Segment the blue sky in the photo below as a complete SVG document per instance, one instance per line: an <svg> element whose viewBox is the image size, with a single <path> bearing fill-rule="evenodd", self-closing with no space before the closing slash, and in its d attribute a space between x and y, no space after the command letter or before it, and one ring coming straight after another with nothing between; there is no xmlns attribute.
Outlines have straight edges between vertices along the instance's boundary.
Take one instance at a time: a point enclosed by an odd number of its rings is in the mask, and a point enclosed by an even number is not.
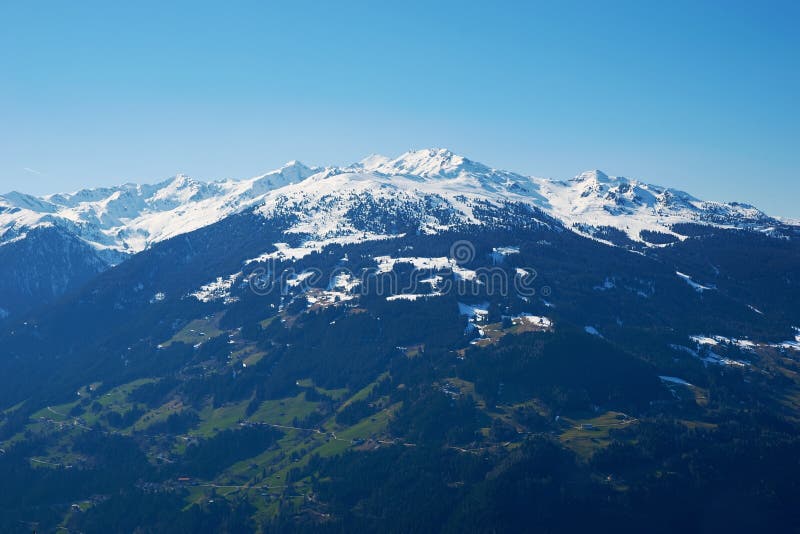
<svg viewBox="0 0 800 534"><path fill-rule="evenodd" d="M796 2L468 2L340 2L1 2L0 7L0 192L15 189L38 194L130 181L153 182L182 171L201 179L252 176L294 158L310 164L345 164L374 152L395 155L412 148L442 146L493 166L539 176L566 178L591 168L679 188L708 199L748 201L776 215L800 217L800 110L800 34L795 27L800 11Z"/></svg>

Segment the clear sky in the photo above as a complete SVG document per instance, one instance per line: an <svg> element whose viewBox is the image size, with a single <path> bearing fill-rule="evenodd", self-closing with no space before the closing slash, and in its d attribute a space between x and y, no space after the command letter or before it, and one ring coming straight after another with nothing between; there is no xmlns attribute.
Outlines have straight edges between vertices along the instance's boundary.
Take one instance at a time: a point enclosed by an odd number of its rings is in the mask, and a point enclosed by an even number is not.
<svg viewBox="0 0 800 534"><path fill-rule="evenodd" d="M467 2L223 1L50 2L0 1L0 193L15 189L38 194L130 181L153 182L182 171L201 179L253 176L293 158L317 165L350 163L374 152L395 156L411 148L444 147L492 166L545 177L567 178L591 168L686 190L704 199L748 201L775 215L800 217L800 6L800 2L720 1Z"/></svg>

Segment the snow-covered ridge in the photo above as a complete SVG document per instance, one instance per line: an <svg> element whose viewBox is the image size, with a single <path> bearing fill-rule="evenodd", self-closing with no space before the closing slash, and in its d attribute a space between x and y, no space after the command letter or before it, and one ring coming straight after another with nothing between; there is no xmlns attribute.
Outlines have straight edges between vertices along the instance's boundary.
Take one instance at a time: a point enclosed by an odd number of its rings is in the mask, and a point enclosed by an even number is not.
<svg viewBox="0 0 800 534"><path fill-rule="evenodd" d="M765 229L779 222L751 206L739 203L725 203L700 200L685 192L650 184L622 177L609 176L597 169L580 174L569 181L558 181L534 179L539 186L541 194L547 198L550 204L548 211L568 225L601 227L606 226L620 229L636 242L642 240L641 231L651 231L674 235L678 238L683 238L671 231L671 226L680 223L691 223L740 228Z"/></svg>
<svg viewBox="0 0 800 534"><path fill-rule="evenodd" d="M353 219L352 212L368 206L380 206L386 216L402 218L405 212L412 212L417 216L420 231L433 233L456 224L486 224L486 209L502 210L510 203L531 206L552 216L574 231L586 233L585 228L606 226L619 229L635 241L644 241L642 231L657 232L683 238L671 229L677 223L692 223L741 228L767 230L780 222L745 204L702 201L684 192L609 175L597 170L585 172L569 180L563 181L533 177L491 168L444 149L426 149L406 153L394 159L373 155L348 167L326 169L297 184L272 191L266 197L260 212L267 217L296 215L291 231L322 239L335 235L351 235L363 230Z"/></svg>
<svg viewBox="0 0 800 534"><path fill-rule="evenodd" d="M153 185L132 184L37 197L14 192L0 197L0 245L24 237L32 227L59 225L99 250L123 254L140 252L151 244L211 224L235 212L254 208L263 216L287 222L286 232L322 242L333 239L359 240L363 236L393 234L403 231L392 226L415 226L419 232L435 233L456 225L486 224L513 204L534 207L563 222L565 226L581 232L588 227L610 226L624 231L632 240L641 241L641 230L672 233L671 224L695 223L762 229L781 223L750 206L702 201L686 193L596 171L585 172L567 181L550 180L494 169L443 149L427 149L408 152L394 159L375 154L347 167L310 168L294 160L277 170L250 179L203 182L181 175Z"/></svg>
<svg viewBox="0 0 800 534"><path fill-rule="evenodd" d="M145 249L151 244L213 223L233 213L254 205L269 191L299 182L318 171L297 162L289 162L280 169L245 180L224 180L205 183L181 174L154 185L126 184L114 187L82 190L72 193L35 197L15 192L0 197L0 245L25 236L26 232L35 227L57 225L76 235L99 250L110 250L123 253L135 253Z"/></svg>

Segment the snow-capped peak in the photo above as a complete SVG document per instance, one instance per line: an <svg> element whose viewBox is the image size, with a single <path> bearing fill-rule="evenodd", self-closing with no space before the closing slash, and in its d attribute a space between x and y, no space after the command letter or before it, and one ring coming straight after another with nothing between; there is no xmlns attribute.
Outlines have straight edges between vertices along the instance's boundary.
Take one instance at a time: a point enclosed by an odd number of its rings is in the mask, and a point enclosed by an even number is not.
<svg viewBox="0 0 800 534"><path fill-rule="evenodd" d="M267 175L279 175L290 181L299 181L319 171L319 169L306 166L302 162L295 160L291 160L278 169L267 173Z"/></svg>
<svg viewBox="0 0 800 534"><path fill-rule="evenodd" d="M397 158L383 163L374 168L375 172L386 174L411 175L426 178L453 178L465 173L484 174L490 172L490 168L482 164L474 162L447 149L441 148L431 148L433 149L415 150L407 152Z"/></svg>
<svg viewBox="0 0 800 534"><path fill-rule="evenodd" d="M601 170L596 169L583 172L571 179L572 182L584 182L605 183L609 182L609 176Z"/></svg>
<svg viewBox="0 0 800 534"><path fill-rule="evenodd" d="M53 212L57 210L57 206L47 201L47 200L23 193L13 191L1 197L7 206L12 207L31 210L39 212L48 213Z"/></svg>
<svg viewBox="0 0 800 534"><path fill-rule="evenodd" d="M311 168L296 160L291 160L278 169L265 173L250 180L253 185L252 189L254 194L262 194L268 191L289 185L297 183L320 171L318 168Z"/></svg>
<svg viewBox="0 0 800 534"><path fill-rule="evenodd" d="M208 184L196 181L184 174L178 174L172 178L161 183L155 193L148 200L152 204L161 203L160 209L170 209L189 202L193 200L198 200L204 193L208 193Z"/></svg>
<svg viewBox="0 0 800 534"><path fill-rule="evenodd" d="M384 155L376 154L371 154L352 166L354 168L359 168L367 171L373 171L382 166L388 164L392 159Z"/></svg>

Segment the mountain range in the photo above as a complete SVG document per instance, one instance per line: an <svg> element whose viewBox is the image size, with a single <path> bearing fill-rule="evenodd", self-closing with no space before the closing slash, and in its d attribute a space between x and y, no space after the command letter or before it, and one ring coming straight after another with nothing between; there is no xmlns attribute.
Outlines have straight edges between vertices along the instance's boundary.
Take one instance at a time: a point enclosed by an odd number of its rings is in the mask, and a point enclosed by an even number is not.
<svg viewBox="0 0 800 534"><path fill-rule="evenodd" d="M374 155L346 167L311 168L296 162L254 178L203 183L181 175L155 185L130 185L36 198L12 192L0 202L0 532L375 532L793 532L800 520L800 227L744 204L704 201L679 191L591 171L561 182L496 170L441 149L412 151L394 159Z"/></svg>
<svg viewBox="0 0 800 534"><path fill-rule="evenodd" d="M559 222L566 229L610 244L634 247L661 246L685 237L674 229L680 225L697 224L752 230L782 236L790 225L746 204L699 200L688 193L594 171L586 171L569 180L548 180L491 168L442 148L407 152L394 159L375 154L347 167L310 168L295 160L274 171L248 179L200 182L182 174L153 185L132 184L36 197L16 192L0 196L0 253L2 257L0 299L2 315L31 309L32 303L48 303L96 274L157 243L214 223L236 213L252 210L271 220L292 220L283 230L318 248L331 241L356 242L395 235L398 225L410 225L415 233L432 234L463 227L492 225L502 218L508 205L532 209ZM26 242L34 242L39 255L44 249L48 260L36 259ZM375 209L390 217L372 217Z"/></svg>

